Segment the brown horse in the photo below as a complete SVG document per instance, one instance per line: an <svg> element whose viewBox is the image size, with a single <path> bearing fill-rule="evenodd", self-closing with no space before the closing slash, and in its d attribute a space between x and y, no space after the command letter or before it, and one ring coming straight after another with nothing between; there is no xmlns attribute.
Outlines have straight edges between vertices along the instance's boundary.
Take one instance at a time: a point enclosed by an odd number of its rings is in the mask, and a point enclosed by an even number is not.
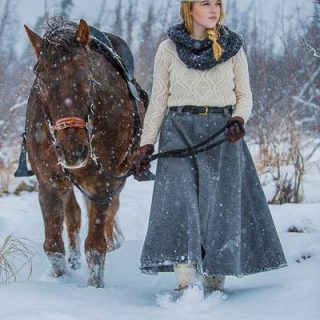
<svg viewBox="0 0 320 320"><path fill-rule="evenodd" d="M81 20L79 25L53 18L48 24L43 38L26 27L28 35L38 59L36 77L30 92L26 116L26 137L30 163L38 181L40 203L43 215L45 230L44 248L52 267L53 275L57 277L66 273L65 250L62 236L64 220L66 224L69 242L69 254L68 261L72 269L80 268L79 232L81 219L80 208L75 198L72 181L89 195L88 204L89 226L88 235L85 241L85 251L89 272L88 286L103 287L104 269L106 253L117 246L117 229L115 218L119 205L119 195L125 180L119 177L128 172L132 165L133 153L137 146L137 140L134 136L135 115L134 100L128 89L128 84L115 65L101 54L90 49L90 29L85 21ZM140 105L142 114L145 109Z"/></svg>

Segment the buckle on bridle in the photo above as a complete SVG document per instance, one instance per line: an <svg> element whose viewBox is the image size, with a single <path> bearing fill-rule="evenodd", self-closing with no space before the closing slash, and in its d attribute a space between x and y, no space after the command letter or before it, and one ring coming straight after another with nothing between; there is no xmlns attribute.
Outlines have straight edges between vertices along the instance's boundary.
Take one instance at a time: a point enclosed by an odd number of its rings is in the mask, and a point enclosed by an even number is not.
<svg viewBox="0 0 320 320"><path fill-rule="evenodd" d="M205 110L205 112L200 112L199 115L207 115L208 113L208 106L204 106Z"/></svg>

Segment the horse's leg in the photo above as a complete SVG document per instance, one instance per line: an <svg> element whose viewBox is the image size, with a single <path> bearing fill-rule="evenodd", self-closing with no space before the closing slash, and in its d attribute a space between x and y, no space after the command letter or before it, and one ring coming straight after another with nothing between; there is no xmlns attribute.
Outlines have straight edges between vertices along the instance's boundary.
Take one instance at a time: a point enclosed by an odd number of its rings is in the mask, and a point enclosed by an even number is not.
<svg viewBox="0 0 320 320"><path fill-rule="evenodd" d="M80 239L79 235L81 223L81 211L79 206L76 200L73 190L70 190L64 197L64 208L69 241L69 256L68 261L72 269L75 270L79 269L81 265L80 252Z"/></svg>
<svg viewBox="0 0 320 320"><path fill-rule="evenodd" d="M89 219L89 226L88 235L85 241L85 252L88 265L89 275L88 285L95 287L103 287L104 267L107 244L106 239L104 235L104 224L106 217L108 205L97 204L90 201L88 205Z"/></svg>
<svg viewBox="0 0 320 320"><path fill-rule="evenodd" d="M106 222L109 221L110 223L109 212L112 211L118 206L114 204L118 202L118 197L114 197L110 205L101 205L90 202L89 207L89 229L88 236L85 242L85 249L89 272L89 276L88 285L96 287L104 287L104 270L105 258L108 247L110 245L109 240L109 236L111 236L111 229L106 230ZM107 233L108 241L107 241L105 232Z"/></svg>
<svg viewBox="0 0 320 320"><path fill-rule="evenodd" d="M61 194L58 190L47 185L39 182L39 199L44 221L45 231L45 239L43 247L46 254L51 264L53 276L58 277L66 273L65 252L64 243L62 239L63 224L64 218L63 202Z"/></svg>
<svg viewBox="0 0 320 320"><path fill-rule="evenodd" d="M113 198L113 200L108 208L107 217L105 223L105 233L107 240L107 251L112 251L110 250L116 249L117 243L113 243L116 239L114 234L115 230L115 220L116 214L119 208L119 195L118 195Z"/></svg>

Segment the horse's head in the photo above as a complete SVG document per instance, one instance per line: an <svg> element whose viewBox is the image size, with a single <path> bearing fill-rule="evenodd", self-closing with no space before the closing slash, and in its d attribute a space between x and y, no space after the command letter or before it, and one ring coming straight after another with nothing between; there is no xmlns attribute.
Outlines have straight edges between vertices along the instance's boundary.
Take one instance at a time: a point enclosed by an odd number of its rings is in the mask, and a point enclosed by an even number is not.
<svg viewBox="0 0 320 320"><path fill-rule="evenodd" d="M91 93L92 73L90 62L89 37L89 28L87 24L84 20L80 21L79 25L61 20L55 19L49 22L43 38L32 31L26 26L25 27L34 50L38 58L38 62L36 66L36 76L35 85L41 98L44 113L51 132L51 136L56 147L61 165L69 169L74 169L82 167L86 164L90 151L90 128L88 128L88 120L91 108L93 102Z"/></svg>

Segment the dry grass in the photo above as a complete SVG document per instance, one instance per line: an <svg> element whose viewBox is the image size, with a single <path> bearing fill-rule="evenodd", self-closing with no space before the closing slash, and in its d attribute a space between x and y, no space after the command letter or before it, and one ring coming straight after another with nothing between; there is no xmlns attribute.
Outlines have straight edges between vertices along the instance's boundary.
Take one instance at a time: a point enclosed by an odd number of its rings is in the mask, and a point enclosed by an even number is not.
<svg viewBox="0 0 320 320"><path fill-rule="evenodd" d="M8 283L10 281L16 281L17 275L22 269L27 268L28 273L28 279L30 279L32 272L32 259L35 254L35 252L29 240L24 238L16 238L10 235L4 241L0 248L0 282Z"/></svg>

